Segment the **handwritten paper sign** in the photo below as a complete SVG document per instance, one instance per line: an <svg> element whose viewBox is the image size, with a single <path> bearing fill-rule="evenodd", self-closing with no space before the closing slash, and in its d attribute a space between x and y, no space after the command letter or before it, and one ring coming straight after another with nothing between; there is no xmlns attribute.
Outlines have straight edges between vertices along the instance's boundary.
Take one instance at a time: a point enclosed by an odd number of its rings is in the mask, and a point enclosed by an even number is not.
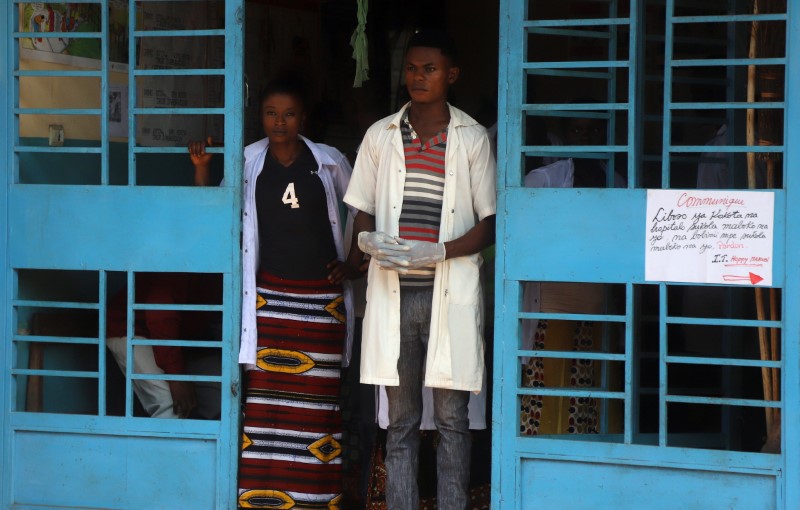
<svg viewBox="0 0 800 510"><path fill-rule="evenodd" d="M699 190L648 190L645 253L645 280L772 286L774 194L770 192Z"/></svg>

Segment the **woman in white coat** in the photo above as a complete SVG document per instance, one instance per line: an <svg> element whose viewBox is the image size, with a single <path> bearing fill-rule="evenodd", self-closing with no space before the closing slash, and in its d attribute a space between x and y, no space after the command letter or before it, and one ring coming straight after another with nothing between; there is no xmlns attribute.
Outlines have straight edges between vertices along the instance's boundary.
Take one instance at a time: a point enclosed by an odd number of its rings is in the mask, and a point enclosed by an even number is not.
<svg viewBox="0 0 800 510"><path fill-rule="evenodd" d="M338 507L342 497L341 414L339 400L341 364L347 364L352 327L352 294L348 280L360 276L359 263L364 255L355 247L346 260L339 204L349 182L351 168L345 157L333 147L314 143L299 134L305 121L307 102L300 86L289 80L275 80L261 94L261 118L266 138L245 147L243 231L243 293L240 362L246 366L243 443L239 470L238 495L239 507ZM197 185L208 185L210 155L204 142L193 142L189 147Z"/></svg>

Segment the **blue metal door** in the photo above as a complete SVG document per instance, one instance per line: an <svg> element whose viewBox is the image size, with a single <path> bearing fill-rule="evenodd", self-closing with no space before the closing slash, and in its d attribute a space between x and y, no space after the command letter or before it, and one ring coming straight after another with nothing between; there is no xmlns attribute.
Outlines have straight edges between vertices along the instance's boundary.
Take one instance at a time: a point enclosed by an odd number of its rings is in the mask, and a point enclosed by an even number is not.
<svg viewBox="0 0 800 510"><path fill-rule="evenodd" d="M0 34L0 136L4 147L0 170L5 180L0 192L0 259L2 366L1 392L3 437L0 452L3 508L232 508L235 504L236 462L238 451L238 320L240 308L240 185L242 160L243 62L243 1L175 1L79 0L48 3L4 2ZM209 401L219 414L160 420L139 391L143 383L157 383L163 388L186 382L217 392ZM212 135L220 187L195 187L186 145L188 139L202 139ZM170 277L198 282L211 298L199 300L191 289L173 300L176 285L161 288L171 298L151 299L142 289L145 281L174 282ZM180 332L146 338L133 325L149 314L184 317ZM152 356L170 349L182 352L181 370L152 370L139 365L139 352ZM123 324L113 357L110 328ZM189 367L201 355L210 357L205 369ZM204 327L198 336L183 332L183 324Z"/></svg>
<svg viewBox="0 0 800 510"><path fill-rule="evenodd" d="M800 507L798 372L798 267L791 256L797 249L797 164L800 19L796 2L739 1L585 1L553 2L502 0L498 156L499 180L493 421L493 508L766 509ZM771 255L771 284L743 274L736 283L646 277L646 263L661 230L649 230L655 219L647 216L648 201L677 189L693 196L710 196L722 190L734 197L754 198L754 188L774 200ZM719 241L718 230L739 225L705 225L700 236L715 236L714 248L737 248L744 243ZM674 222L676 242L686 228Z"/></svg>

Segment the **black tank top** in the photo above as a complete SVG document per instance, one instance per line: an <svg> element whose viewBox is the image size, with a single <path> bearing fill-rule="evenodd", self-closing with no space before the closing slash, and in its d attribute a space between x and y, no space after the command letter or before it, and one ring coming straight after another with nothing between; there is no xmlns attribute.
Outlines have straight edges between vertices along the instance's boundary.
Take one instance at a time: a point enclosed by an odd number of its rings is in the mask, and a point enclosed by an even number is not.
<svg viewBox="0 0 800 510"><path fill-rule="evenodd" d="M337 257L327 206L325 187L317 174L318 164L309 148L304 143L302 152L289 167L284 167L268 154L256 184L256 204L259 235L260 269L284 278L303 280L326 278L329 273L326 265Z"/></svg>

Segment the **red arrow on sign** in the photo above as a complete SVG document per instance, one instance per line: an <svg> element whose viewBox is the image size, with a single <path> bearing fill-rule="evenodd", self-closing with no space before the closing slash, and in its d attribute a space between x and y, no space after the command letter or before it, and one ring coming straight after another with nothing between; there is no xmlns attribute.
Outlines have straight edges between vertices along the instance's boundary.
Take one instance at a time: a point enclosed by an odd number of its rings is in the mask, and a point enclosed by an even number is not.
<svg viewBox="0 0 800 510"><path fill-rule="evenodd" d="M749 280L752 285L754 285L762 281L764 278L756 274L749 272L749 276L739 275L723 275L723 281L742 281Z"/></svg>

